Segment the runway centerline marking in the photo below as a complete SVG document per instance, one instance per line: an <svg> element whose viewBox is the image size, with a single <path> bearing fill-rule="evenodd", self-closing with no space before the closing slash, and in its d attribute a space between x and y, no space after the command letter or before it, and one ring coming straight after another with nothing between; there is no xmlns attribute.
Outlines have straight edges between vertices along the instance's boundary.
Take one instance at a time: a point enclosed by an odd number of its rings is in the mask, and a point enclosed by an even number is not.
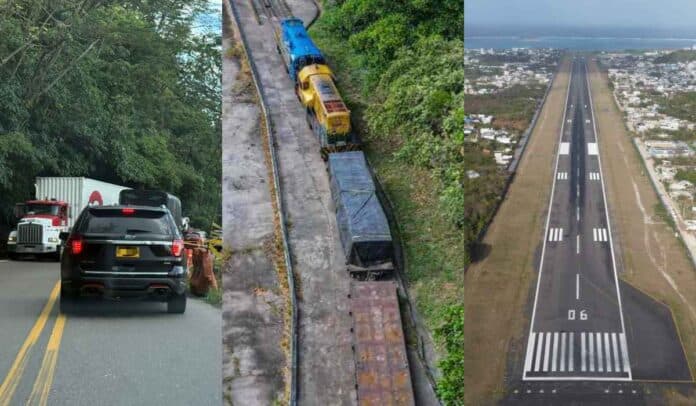
<svg viewBox="0 0 696 406"><path fill-rule="evenodd" d="M579 274L576 274L576 300L579 300L579 294L580 290L579 285Z"/></svg>
<svg viewBox="0 0 696 406"><path fill-rule="evenodd" d="M580 254L580 237L578 234L576 237L576 254Z"/></svg>
<svg viewBox="0 0 696 406"><path fill-rule="evenodd" d="M28 360L30 352L38 340L45 326L51 312L60 292L60 282L56 282L49 296L48 300L21 347L13 363L0 388L0 406L7 406L11 404L12 398L19 384Z"/></svg>

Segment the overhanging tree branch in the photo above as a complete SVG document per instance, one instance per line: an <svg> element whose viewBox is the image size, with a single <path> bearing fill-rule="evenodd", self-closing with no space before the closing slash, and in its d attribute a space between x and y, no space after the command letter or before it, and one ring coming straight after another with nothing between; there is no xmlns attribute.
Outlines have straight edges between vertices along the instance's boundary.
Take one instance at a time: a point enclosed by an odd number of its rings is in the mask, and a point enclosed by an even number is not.
<svg viewBox="0 0 696 406"><path fill-rule="evenodd" d="M59 74L49 85L34 96L32 98L28 104L33 105L38 98L47 92L56 84L60 81L60 79L72 69L77 62L78 62L91 51L91 49L101 40L94 40L85 51L84 51L63 70Z"/></svg>

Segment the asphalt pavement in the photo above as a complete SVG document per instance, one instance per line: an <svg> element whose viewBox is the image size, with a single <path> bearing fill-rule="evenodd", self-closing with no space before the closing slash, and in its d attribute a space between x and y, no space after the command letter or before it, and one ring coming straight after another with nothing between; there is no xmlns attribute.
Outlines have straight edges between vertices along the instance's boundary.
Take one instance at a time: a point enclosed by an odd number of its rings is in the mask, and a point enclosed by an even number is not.
<svg viewBox="0 0 696 406"><path fill-rule="evenodd" d="M221 354L221 314L219 309L200 300L189 298L186 313L182 315L166 314L166 304L128 301L89 301L69 315L59 314L58 297L59 266L56 262L0 260L0 378L0 405L30 404L75 405L107 404L112 405L220 405L222 401Z"/></svg>
<svg viewBox="0 0 696 406"><path fill-rule="evenodd" d="M631 379L630 363L611 237L611 229L607 215L603 182L592 108L587 83L584 60L576 58L573 63L558 152L549 214L543 249L531 331L528 342L525 360L524 380L550 379Z"/></svg>
<svg viewBox="0 0 696 406"><path fill-rule="evenodd" d="M655 300L620 279L620 263L615 256L601 163L601 159L612 159L616 157L601 157L585 58L575 56L563 117L544 241L541 245L539 272L532 311L532 321L525 350L521 382L512 382L504 403L519 404L597 404L642 404L661 399L653 389L660 384L689 384L693 381L674 319L668 306Z"/></svg>

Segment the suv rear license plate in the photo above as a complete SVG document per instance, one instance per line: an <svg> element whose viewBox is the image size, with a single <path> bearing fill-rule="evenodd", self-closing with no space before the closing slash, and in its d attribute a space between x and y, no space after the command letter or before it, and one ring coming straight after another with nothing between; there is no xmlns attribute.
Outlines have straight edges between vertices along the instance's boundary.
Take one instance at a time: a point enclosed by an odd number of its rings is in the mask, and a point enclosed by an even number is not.
<svg viewBox="0 0 696 406"><path fill-rule="evenodd" d="M139 247L125 246L120 246L116 248L116 257L119 258L139 258Z"/></svg>

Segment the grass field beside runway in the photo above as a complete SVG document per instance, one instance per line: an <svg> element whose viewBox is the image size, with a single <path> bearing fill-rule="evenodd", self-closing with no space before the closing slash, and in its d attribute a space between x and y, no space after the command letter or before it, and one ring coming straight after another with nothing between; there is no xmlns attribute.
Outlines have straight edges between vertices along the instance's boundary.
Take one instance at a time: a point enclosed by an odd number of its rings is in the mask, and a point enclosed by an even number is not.
<svg viewBox="0 0 696 406"><path fill-rule="evenodd" d="M556 77L517 173L504 202L488 231L483 243L492 248L487 257L471 266L467 272L465 287L466 322L465 326L466 348L466 399L468 404L480 404L502 396L505 388L505 376L508 366L506 362L510 351L523 351L531 312L527 308L533 299L533 287L536 280L536 261L543 238L545 215L552 183L553 169L555 154L569 78L569 60L564 60L560 71Z"/></svg>
<svg viewBox="0 0 696 406"><path fill-rule="evenodd" d="M693 367L696 355L696 273L681 242L674 235L673 229L658 216L654 209L659 201L625 127L624 118L616 106L609 87L606 74L599 74L595 63L589 63L590 79L593 95L601 149L606 158L602 160L606 180L610 214L616 229L617 260L623 261L624 274L620 276L628 282L669 306L673 311L689 362ZM677 392L673 392L673 401L684 400Z"/></svg>

